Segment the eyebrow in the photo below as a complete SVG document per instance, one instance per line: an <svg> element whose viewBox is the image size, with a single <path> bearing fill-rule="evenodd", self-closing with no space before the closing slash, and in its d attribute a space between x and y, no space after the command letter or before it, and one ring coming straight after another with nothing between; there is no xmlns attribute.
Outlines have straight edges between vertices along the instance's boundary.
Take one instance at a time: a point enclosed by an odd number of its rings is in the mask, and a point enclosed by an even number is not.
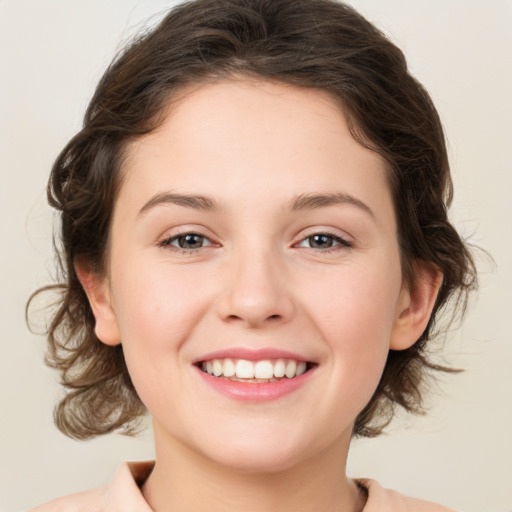
<svg viewBox="0 0 512 512"><path fill-rule="evenodd" d="M149 210L159 205L172 204L205 211L215 211L220 209L219 205L211 198L200 195L190 195L168 192L164 192L155 195L148 201L144 205L140 210L138 214L140 216L147 212Z"/></svg>
<svg viewBox="0 0 512 512"><path fill-rule="evenodd" d="M335 205L348 204L356 207L364 211L375 219L375 214L368 205L350 194L343 193L317 194L302 194L292 199L289 203L289 209L292 211L299 211L308 210ZM171 204L204 211L218 211L221 209L219 204L213 198L201 195L182 194L170 192L163 192L157 194L144 204L137 215L141 216L149 210L159 205Z"/></svg>
<svg viewBox="0 0 512 512"><path fill-rule="evenodd" d="M368 213L371 217L375 218L375 215L371 208L363 202L350 194L342 193L334 193L330 194L302 194L292 200L290 204L290 209L293 211L307 210L341 204L348 204L356 207Z"/></svg>

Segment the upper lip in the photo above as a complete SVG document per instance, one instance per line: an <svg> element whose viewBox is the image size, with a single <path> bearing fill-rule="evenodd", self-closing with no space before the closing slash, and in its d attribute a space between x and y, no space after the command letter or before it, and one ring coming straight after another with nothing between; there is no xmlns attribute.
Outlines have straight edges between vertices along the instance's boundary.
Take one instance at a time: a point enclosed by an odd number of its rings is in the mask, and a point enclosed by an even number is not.
<svg viewBox="0 0 512 512"><path fill-rule="evenodd" d="M193 360L193 365L203 361L207 361L215 359L225 359L229 358L234 359L240 359L254 361L272 359L291 359L299 362L303 361L308 362L313 362L312 360L293 352L274 348L249 349L241 347L234 347L211 352L201 356Z"/></svg>

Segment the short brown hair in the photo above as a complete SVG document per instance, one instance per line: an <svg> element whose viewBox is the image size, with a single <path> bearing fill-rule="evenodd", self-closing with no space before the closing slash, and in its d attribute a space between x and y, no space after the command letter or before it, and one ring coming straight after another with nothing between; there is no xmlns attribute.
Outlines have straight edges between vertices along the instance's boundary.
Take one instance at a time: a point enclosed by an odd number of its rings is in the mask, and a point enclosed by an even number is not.
<svg viewBox="0 0 512 512"><path fill-rule="evenodd" d="M453 193L443 131L437 112L426 90L409 74L403 53L369 22L347 5L331 0L193 0L172 9L157 27L140 36L122 51L105 72L88 107L81 131L68 143L54 163L48 187L49 203L61 213L60 260L65 282L45 288L60 289L62 296L48 331L47 363L61 372L62 384L69 390L54 412L58 428L68 436L83 439L117 430L133 434L145 410L133 386L124 360L122 344L113 348L100 342L94 332L94 317L73 265L77 258L86 259L97 273L104 272L112 210L120 184L120 172L127 143L157 128L174 93L190 84L239 76L265 79L328 92L340 105L355 139L386 159L396 214L404 280L414 283L414 263L420 261L434 266L443 273L443 281L429 324L419 340L407 350L390 352L376 393L355 421L354 435L376 436L391 419L396 404L411 412L422 412L422 383L429 370L447 370L431 361L428 349L438 314L452 300L456 310L463 311L469 291L476 287L476 274L472 256L446 216Z"/></svg>

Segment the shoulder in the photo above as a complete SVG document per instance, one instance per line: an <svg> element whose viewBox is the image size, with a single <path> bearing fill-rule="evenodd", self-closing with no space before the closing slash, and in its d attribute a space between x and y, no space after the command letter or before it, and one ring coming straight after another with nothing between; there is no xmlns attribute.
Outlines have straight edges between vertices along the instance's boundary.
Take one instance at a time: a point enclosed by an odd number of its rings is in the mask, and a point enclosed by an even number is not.
<svg viewBox="0 0 512 512"><path fill-rule="evenodd" d="M105 486L60 498L34 508L27 512L124 512L128 509L132 512L152 512L142 495L140 487L151 472L154 465L153 461L145 462L125 462L118 467L110 483Z"/></svg>
<svg viewBox="0 0 512 512"><path fill-rule="evenodd" d="M369 479L359 479L355 481L368 490L368 500L363 512L455 512L454 510L435 503L406 496L392 490L383 488L376 481Z"/></svg>
<svg viewBox="0 0 512 512"><path fill-rule="evenodd" d="M105 488L99 488L63 497L52 501L29 510L28 512L103 512L104 508L103 504L105 492Z"/></svg>

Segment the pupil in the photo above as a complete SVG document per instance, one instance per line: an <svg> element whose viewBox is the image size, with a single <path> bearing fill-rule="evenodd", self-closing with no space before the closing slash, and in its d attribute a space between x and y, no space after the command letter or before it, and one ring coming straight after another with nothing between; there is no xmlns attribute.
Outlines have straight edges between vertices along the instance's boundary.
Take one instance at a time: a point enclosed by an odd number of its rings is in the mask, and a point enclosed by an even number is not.
<svg viewBox="0 0 512 512"><path fill-rule="evenodd" d="M179 237L178 240L179 246L182 248L198 248L202 246L203 238L202 236L195 234L188 234Z"/></svg>
<svg viewBox="0 0 512 512"><path fill-rule="evenodd" d="M316 248L328 248L332 247L333 242L331 237L327 235L321 234L317 234L319 235L315 235L310 238L310 243L311 247Z"/></svg>

